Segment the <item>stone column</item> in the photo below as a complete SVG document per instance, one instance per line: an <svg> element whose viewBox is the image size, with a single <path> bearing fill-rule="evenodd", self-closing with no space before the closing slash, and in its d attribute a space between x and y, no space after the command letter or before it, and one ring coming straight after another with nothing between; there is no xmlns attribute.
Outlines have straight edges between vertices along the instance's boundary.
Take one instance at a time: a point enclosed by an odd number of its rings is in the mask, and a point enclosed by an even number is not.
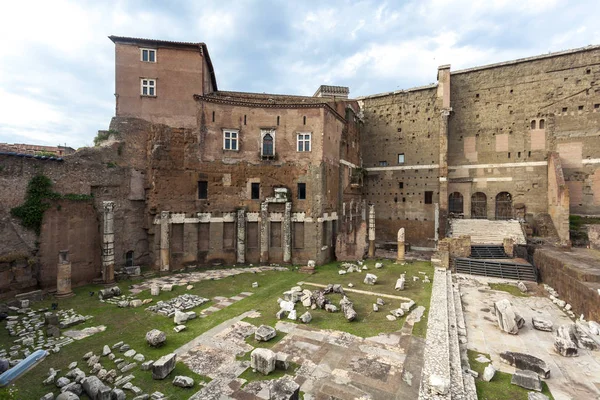
<svg viewBox="0 0 600 400"><path fill-rule="evenodd" d="M237 257L236 261L241 264L245 264L245 251L246 231L246 227L245 210L240 208L237 212Z"/></svg>
<svg viewBox="0 0 600 400"><path fill-rule="evenodd" d="M404 228L400 228L398 232L397 239L397 262L404 262L405 258L405 232Z"/></svg>
<svg viewBox="0 0 600 400"><path fill-rule="evenodd" d="M285 207L284 216L282 224L283 232L283 263L290 263L291 261L292 236L291 227L291 214L292 202L286 202Z"/></svg>
<svg viewBox="0 0 600 400"><path fill-rule="evenodd" d="M64 250L59 252L59 256L57 268L57 287L56 298L66 298L74 296L71 287L71 263L68 258L69 251Z"/></svg>
<svg viewBox="0 0 600 400"><path fill-rule="evenodd" d="M160 271L169 271L170 257L170 235L169 212L167 211L161 211L160 230Z"/></svg>
<svg viewBox="0 0 600 400"><path fill-rule="evenodd" d="M102 279L105 284L110 284L114 283L114 201L103 201L103 238L102 261Z"/></svg>
<svg viewBox="0 0 600 400"><path fill-rule="evenodd" d="M375 212L374 205L369 205L369 226L368 235L369 243L368 256L370 257L374 257L375 253Z"/></svg>
<svg viewBox="0 0 600 400"><path fill-rule="evenodd" d="M269 259L269 224L268 203L266 202L261 203L260 219L260 263L267 263Z"/></svg>

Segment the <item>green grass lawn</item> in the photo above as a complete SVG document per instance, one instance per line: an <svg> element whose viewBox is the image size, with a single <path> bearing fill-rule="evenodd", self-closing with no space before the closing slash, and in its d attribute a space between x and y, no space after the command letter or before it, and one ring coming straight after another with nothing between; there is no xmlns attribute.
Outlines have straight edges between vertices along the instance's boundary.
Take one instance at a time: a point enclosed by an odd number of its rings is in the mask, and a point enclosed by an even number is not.
<svg viewBox="0 0 600 400"><path fill-rule="evenodd" d="M486 382L482 380L483 372L488 363L480 363L475 360L480 353L489 359L490 355L470 350L468 350L468 356L471 369L479 373L479 377L475 379L478 399L481 400L527 400L529 390L516 385L511 384L512 374L497 371L490 382ZM550 399L554 399L550 392L546 383L542 381L542 393L549 397Z"/></svg>
<svg viewBox="0 0 600 400"><path fill-rule="evenodd" d="M374 261L368 261L369 271L379 277L375 286L363 285L364 273L354 273L343 276L338 275L338 262L317 268L317 274L307 275L292 271L242 274L220 280L196 282L193 289L188 291L183 287L177 287L171 292L161 292L160 296L151 297L149 291L142 292L137 298L153 298L153 303L139 308L119 308L113 305L99 302L96 295L90 298L89 291L97 292L104 287L91 285L75 289L75 297L58 301L60 309L73 309L81 315L93 315L92 319L70 329L81 329L91 326L106 325L106 330L62 348L59 353L50 355L45 361L16 381L15 386L19 391L18 399L37 399L50 391L59 392L55 387L44 387L41 383L45 378L50 367L66 372L67 366L71 361L78 361L81 369L88 374L89 370L81 357L89 351L99 354L105 344L111 346L118 341L124 341L137 351L145 355L146 360L154 360L173 351L209 329L250 309L260 310L262 317L247 320L254 325L266 324L274 326L276 322L275 314L278 309L277 298L300 281L323 283L354 283L354 288L409 297L428 308L431 289L431 284L422 283L422 275L418 271L426 272L432 279L433 269L429 263L421 262L400 266L386 261L383 269L374 270ZM376 335L381 332L392 332L401 328L404 319L392 322L385 319L390 309L399 307L401 301L384 299L386 303L378 313L372 312L372 305L377 297L348 293L359 315L356 321L350 323L345 320L341 312L330 314L322 310L311 311L313 319L310 325L319 328L341 330L364 337ZM204 318L197 318L187 323L187 329L179 333L173 331L174 324L172 319L144 310L148 306L160 300L166 300L185 293L195 294L211 299L216 296L234 296L245 291L250 291L254 294ZM198 385L192 390L175 387L170 383L175 374L187 375L195 379L196 383L210 380L192 372L183 363L178 363L175 371L164 381L152 380L150 371L141 371L139 367L130 372L137 376L132 383L150 394L157 390L173 398L185 398L200 389ZM151 348L146 344L145 333L152 329L159 329L167 332L167 342L162 348ZM6 348L12 346L12 339L2 324L0 331L0 346ZM395 280L405 271L407 272L406 290L399 292L394 291ZM55 299L51 298L45 301L32 304L35 309L50 306ZM426 323L426 317L415 328L415 334L424 335ZM133 281L120 281L119 285L125 295ZM100 360L104 367L110 369L114 366L110 360ZM193 310L197 312L215 304L211 301ZM416 274L421 280L413 282L411 276ZM251 288L254 281L259 282L259 288ZM304 312L299 303L298 316ZM249 342L255 347L263 345ZM335 304L339 303L339 298L334 298ZM309 290L317 289L306 285ZM284 336L278 333L279 340ZM4 391L0 391L0 400ZM254 341L253 336L247 340Z"/></svg>

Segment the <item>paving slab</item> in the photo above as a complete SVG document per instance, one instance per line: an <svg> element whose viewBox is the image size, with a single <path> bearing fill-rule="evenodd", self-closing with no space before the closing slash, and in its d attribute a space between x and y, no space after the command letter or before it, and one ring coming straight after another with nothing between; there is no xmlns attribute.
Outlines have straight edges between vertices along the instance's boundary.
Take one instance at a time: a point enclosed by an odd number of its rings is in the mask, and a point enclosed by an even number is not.
<svg viewBox="0 0 600 400"><path fill-rule="evenodd" d="M492 278L467 276L458 274L457 278L460 282L468 341L468 348L480 352L490 354L492 362L495 368L508 373L513 373L515 368L501 361L499 354L504 351L510 351L530 354L545 361L551 369L550 379L545 380L556 400L577 399L591 399L600 398L600 351L579 350L579 357L563 357L554 351L554 333L534 329L531 322L532 317L537 316L552 321L555 327L574 322L548 298L535 296L525 297L515 297L506 292L489 289L488 282L500 282ZM502 299L508 299L526 322L524 327L520 329L518 335L511 335L500 331L493 313L494 303Z"/></svg>

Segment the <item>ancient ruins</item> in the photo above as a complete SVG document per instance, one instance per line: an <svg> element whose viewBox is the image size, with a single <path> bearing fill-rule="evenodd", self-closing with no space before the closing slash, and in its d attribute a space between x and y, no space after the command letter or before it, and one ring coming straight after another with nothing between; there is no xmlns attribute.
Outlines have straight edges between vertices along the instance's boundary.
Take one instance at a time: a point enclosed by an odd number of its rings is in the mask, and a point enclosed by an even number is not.
<svg viewBox="0 0 600 400"><path fill-rule="evenodd" d="M431 72L435 84L354 98L347 87L321 85L312 96L220 91L207 44L109 36L115 47L115 115L107 131L98 131L95 148L72 149L0 144L0 339L0 387L13 387L24 398L59 399L362 399L477 399L477 391L505 392L505 398L554 399L587 399L600 397L600 86L600 46L591 46L455 71L447 64Z"/></svg>

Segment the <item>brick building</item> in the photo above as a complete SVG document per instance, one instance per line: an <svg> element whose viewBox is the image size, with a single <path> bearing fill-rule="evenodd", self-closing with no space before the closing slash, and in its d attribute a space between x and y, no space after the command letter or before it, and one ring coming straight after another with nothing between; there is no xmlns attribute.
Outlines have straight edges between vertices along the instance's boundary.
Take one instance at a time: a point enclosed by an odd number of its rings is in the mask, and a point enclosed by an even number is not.
<svg viewBox="0 0 600 400"><path fill-rule="evenodd" d="M157 270L174 270L193 265L326 262L332 260L358 260L366 254L368 211L374 211L376 243L395 242L399 227L406 229L406 240L414 248L434 248L447 233L449 218L521 219L541 235L552 235L565 245L569 241L568 214L600 215L600 45L457 71L447 65L437 68L437 84L351 99L347 87L322 85L312 97L220 91L206 45L111 36L116 54L115 84L116 110L110 128L115 137L102 147L81 150L58 163L0 153L0 184L12 190L0 192L0 243L11 244L0 248L0 256L16 250L35 254L35 238L24 235L9 216L9 210L22 202L30 177L41 172L51 178L58 192L93 195L90 206L65 202L43 218L38 282L51 287L56 269L57 248L70 250L74 270L86 270L81 282L92 277L110 277L109 269L130 265L148 265ZM101 262L89 263L89 243L102 244ZM109 232L106 221L113 221Z"/></svg>

